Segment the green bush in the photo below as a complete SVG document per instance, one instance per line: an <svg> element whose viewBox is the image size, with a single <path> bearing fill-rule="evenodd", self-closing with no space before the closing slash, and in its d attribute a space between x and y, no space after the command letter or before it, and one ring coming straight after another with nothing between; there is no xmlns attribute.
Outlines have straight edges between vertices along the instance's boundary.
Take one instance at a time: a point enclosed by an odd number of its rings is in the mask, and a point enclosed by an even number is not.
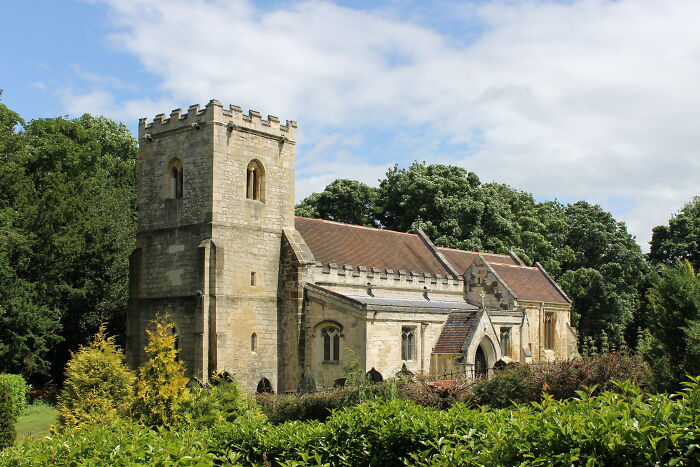
<svg viewBox="0 0 700 467"><path fill-rule="evenodd" d="M9 391L16 417L19 417L26 407L27 403L27 395L29 388L23 377L21 375L13 374L0 374L0 387L5 387Z"/></svg>
<svg viewBox="0 0 700 467"><path fill-rule="evenodd" d="M230 422L220 422L210 429L183 424L171 429L152 429L128 420L103 424L85 424L79 428L69 429L44 442L29 441L21 448L10 448L0 454L0 465L218 465L225 464L297 466L308 465L381 465L386 467L402 465L436 466L485 465L546 465L627 466L660 465L694 466L700 462L700 382L700 376L689 382L680 394L647 395L631 383L615 384L616 391L593 395L593 391L578 391L574 398L560 401L547 394L542 401L504 409L474 408L458 403L446 412L404 400L371 400L357 406L334 411L326 421L289 422L276 425L268 423L263 415L247 412Z"/></svg>
<svg viewBox="0 0 700 467"><path fill-rule="evenodd" d="M57 406L60 426L72 426L81 424L91 420L102 421L108 418L126 415L133 399L134 374L126 367L124 354L114 341L114 337L107 337L103 326L88 345L80 347L72 356L66 367L64 387L59 396Z"/></svg>
<svg viewBox="0 0 700 467"><path fill-rule="evenodd" d="M370 383L324 390L313 393L305 394L276 395L272 394L256 394L256 399L265 414L272 423L282 423L288 421L304 421L311 420L324 421L329 417L333 410L355 406L364 401L378 399L388 400L401 397L401 383L395 380L389 380L379 383Z"/></svg>
<svg viewBox="0 0 700 467"><path fill-rule="evenodd" d="M26 396L28 389L27 385L22 376L11 374L0 374L0 450L13 445L16 438L16 422L26 406Z"/></svg>
<svg viewBox="0 0 700 467"><path fill-rule="evenodd" d="M645 389L650 386L651 376L649 368L640 356L619 352L615 352L585 358L575 361L545 362L526 365L515 364L498 371L492 378L477 382L471 390L472 394L466 398L473 405L486 405L496 408L510 407L513 402L522 403L538 401L547 393L557 399L575 398L577 391L587 387L595 386L597 392L608 391L615 391L616 387L613 381L631 381Z"/></svg>
<svg viewBox="0 0 700 467"><path fill-rule="evenodd" d="M210 380L210 386L191 389L192 396L179 404L179 415L189 423L198 426L212 426L217 423L234 421L239 417L250 412L262 415L261 408L252 397L242 392L234 379L227 374L215 374Z"/></svg>
<svg viewBox="0 0 700 467"><path fill-rule="evenodd" d="M16 427L15 427L17 420L16 408L10 391L7 386L0 386L0 450L13 445L16 438Z"/></svg>
<svg viewBox="0 0 700 467"><path fill-rule="evenodd" d="M40 465L104 465L115 466L150 465L207 466L226 464L235 465L239 456L234 453L225 453L220 459L209 450L209 432L205 430L194 430L182 429L162 430L149 428L128 419L113 420L101 423L95 421L87 422L77 427L68 428L46 440L27 439L22 445L3 451L0 455L0 465L24 467Z"/></svg>

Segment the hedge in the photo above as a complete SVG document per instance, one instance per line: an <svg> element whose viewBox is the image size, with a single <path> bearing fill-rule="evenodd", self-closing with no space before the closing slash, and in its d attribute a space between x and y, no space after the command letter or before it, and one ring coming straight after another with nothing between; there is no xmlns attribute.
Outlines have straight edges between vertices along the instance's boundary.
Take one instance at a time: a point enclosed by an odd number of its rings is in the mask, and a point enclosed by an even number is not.
<svg viewBox="0 0 700 467"><path fill-rule="evenodd" d="M16 437L16 430L15 426L20 415L26 406L26 396L28 388L26 382L20 375L8 374L0 374L0 449L3 449L14 444Z"/></svg>
<svg viewBox="0 0 700 467"><path fill-rule="evenodd" d="M578 391L575 398L561 402L548 395L542 401L504 409L472 408L459 403L446 411L422 406L407 400L375 400L333 412L326 421L291 422L275 425L259 414L248 413L231 422L217 424L211 429L183 426L169 430L148 428L128 420L111 426L90 425L68 430L44 442L28 441L23 448L12 448L0 454L0 465L33 465L47 463L66 465L222 465L381 465L385 467L401 465L436 466L481 465L602 465L629 466L660 465L692 466L700 464L700 380L698 376L679 394L647 395L631 383L618 384L615 392Z"/></svg>

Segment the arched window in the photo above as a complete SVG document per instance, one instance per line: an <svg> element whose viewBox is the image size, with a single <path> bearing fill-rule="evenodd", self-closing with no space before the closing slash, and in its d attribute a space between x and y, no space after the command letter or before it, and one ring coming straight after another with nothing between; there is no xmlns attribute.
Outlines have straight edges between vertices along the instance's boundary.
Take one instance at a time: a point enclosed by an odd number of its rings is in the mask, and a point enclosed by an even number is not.
<svg viewBox="0 0 700 467"><path fill-rule="evenodd" d="M323 360L327 362L338 362L340 353L340 329L334 326L330 326L322 328L323 346Z"/></svg>
<svg viewBox="0 0 700 467"><path fill-rule="evenodd" d="M408 361L415 360L416 356L416 327L405 327L407 326L403 327L402 326L401 343L402 360Z"/></svg>
<svg viewBox="0 0 700 467"><path fill-rule="evenodd" d="M554 349L555 345L555 316L554 312L546 312L544 319L544 349Z"/></svg>
<svg viewBox="0 0 700 467"><path fill-rule="evenodd" d="M264 171L261 164L258 161L254 160L248 164L247 171L246 196L249 199L263 201L263 191L264 187L263 183L264 179Z"/></svg>
<svg viewBox="0 0 700 467"><path fill-rule="evenodd" d="M256 392L259 393L272 393L273 391L272 385L271 383L267 378L263 377L259 382L257 386Z"/></svg>
<svg viewBox="0 0 700 467"><path fill-rule="evenodd" d="M256 352L257 350L257 337L256 333L252 333L250 342L251 352Z"/></svg>
<svg viewBox="0 0 700 467"><path fill-rule="evenodd" d="M170 198L175 199L181 199L183 196L183 169L181 161L179 159L175 159L169 164L170 168L168 176L169 176L169 194Z"/></svg>

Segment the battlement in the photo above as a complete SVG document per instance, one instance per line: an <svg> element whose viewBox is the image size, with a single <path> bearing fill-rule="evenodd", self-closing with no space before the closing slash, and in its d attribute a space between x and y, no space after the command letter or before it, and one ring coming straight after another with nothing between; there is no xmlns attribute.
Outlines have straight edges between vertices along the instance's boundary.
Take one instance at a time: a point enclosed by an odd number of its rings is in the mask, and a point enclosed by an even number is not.
<svg viewBox="0 0 700 467"><path fill-rule="evenodd" d="M219 101L213 99L202 109L199 104L191 105L185 114L181 109L174 109L167 118L164 114L157 114L150 123L147 118L140 118L138 132L139 140L150 140L155 136L166 132L183 131L190 129L199 129L204 126L213 124L226 126L229 131L247 131L295 143L296 137L297 121L286 120L286 125L280 124L279 117L268 115L267 119L263 119L258 111L250 110L246 116L240 106L231 105L225 110Z"/></svg>
<svg viewBox="0 0 700 467"><path fill-rule="evenodd" d="M425 286L432 291L439 292L464 293L464 276L451 277L439 274L421 273L412 271L372 268L350 265L339 265L335 263L324 263L316 262L313 271L315 283L342 285L365 287L371 283L373 287L397 289L423 290Z"/></svg>

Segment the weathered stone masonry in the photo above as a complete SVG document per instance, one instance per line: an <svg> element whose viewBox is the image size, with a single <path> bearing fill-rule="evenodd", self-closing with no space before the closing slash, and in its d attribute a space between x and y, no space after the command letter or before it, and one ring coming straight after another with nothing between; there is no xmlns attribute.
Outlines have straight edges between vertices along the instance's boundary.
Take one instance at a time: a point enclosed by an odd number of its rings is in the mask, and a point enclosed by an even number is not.
<svg viewBox="0 0 700 467"><path fill-rule="evenodd" d="M576 350L576 335L570 324L570 301L540 266L527 268L515 254L503 255L437 248L423 232L408 234L313 219L294 218L294 170L296 123L288 120L283 126L275 116L264 119L254 110L245 115L237 105L226 109L214 99L203 110L196 106L139 122L139 218L136 247L130 262L130 296L127 320L127 360L133 368L143 363L146 331L156 313L169 313L176 326L180 359L184 361L191 376L206 379L211 371L228 370L251 392L267 383L277 392L295 391L301 379L328 386L343 378L343 365L355 357L363 370L389 377L404 368L414 373L435 374L452 371L487 373L498 360L526 362L569 358Z"/></svg>

